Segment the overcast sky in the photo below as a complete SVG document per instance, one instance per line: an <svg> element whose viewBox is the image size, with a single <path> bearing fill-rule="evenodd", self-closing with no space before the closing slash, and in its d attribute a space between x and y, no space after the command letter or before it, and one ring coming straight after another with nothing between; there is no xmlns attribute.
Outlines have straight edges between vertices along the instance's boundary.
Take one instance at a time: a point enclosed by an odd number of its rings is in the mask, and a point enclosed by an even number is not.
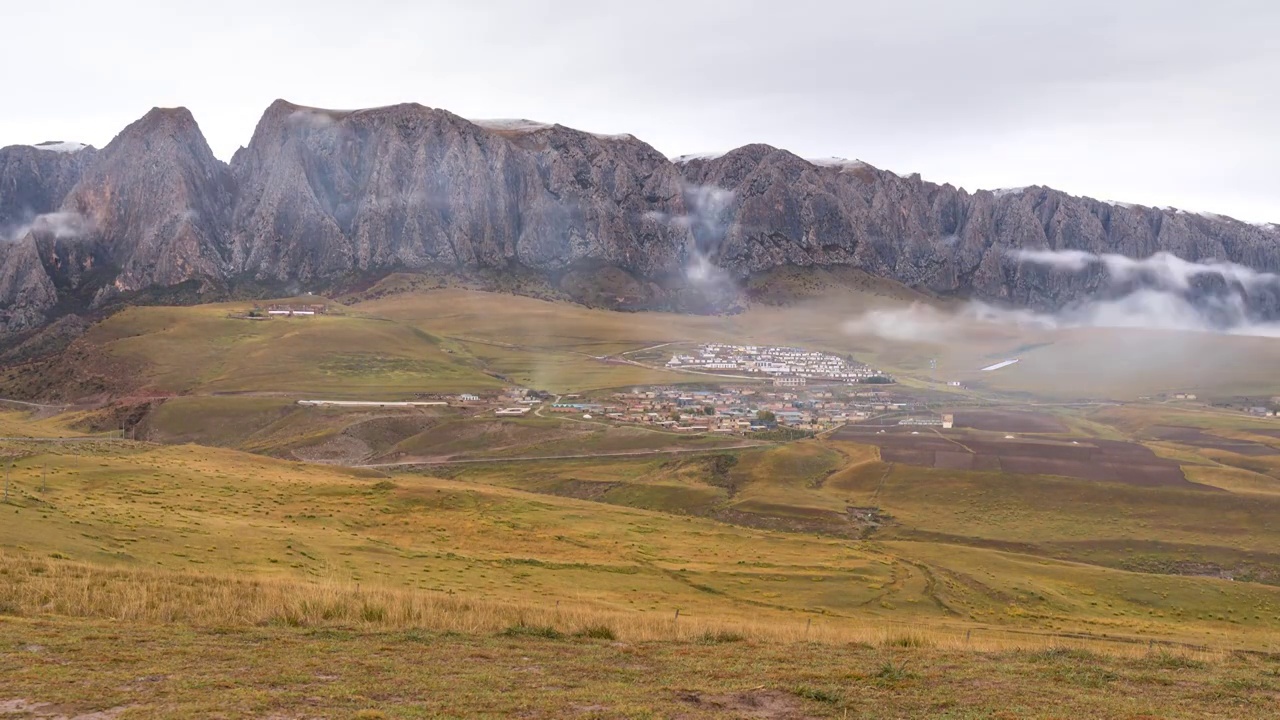
<svg viewBox="0 0 1280 720"><path fill-rule="evenodd" d="M1041 184L1106 199L1220 212L1247 220L1280 222L1280 41L1280 4L1271 0L1016 0L753 1L471 0L454 2L350 0L174 2L5 2L5 40L0 45L0 146L56 139L103 144L154 105L190 107L216 154L225 160L248 139L263 110L275 97L320 107L353 108L413 101L476 118L525 117L601 132L630 132L672 156L765 142L809 157L855 157L884 168L975 189Z"/></svg>

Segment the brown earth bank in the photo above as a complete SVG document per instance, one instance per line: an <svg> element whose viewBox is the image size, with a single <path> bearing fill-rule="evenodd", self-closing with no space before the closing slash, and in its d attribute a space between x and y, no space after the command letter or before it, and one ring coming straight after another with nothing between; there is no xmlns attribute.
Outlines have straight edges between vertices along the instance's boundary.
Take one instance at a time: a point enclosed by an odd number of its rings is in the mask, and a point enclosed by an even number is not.
<svg viewBox="0 0 1280 720"><path fill-rule="evenodd" d="M1177 461L1157 457L1150 449L1136 443L1089 438L1054 440L978 437L965 433L932 428L914 429L909 426L878 430L851 426L836 432L833 439L877 445L883 461L943 469L1000 472L1034 475L1054 475L1096 481L1212 490L1205 486L1187 481Z"/></svg>

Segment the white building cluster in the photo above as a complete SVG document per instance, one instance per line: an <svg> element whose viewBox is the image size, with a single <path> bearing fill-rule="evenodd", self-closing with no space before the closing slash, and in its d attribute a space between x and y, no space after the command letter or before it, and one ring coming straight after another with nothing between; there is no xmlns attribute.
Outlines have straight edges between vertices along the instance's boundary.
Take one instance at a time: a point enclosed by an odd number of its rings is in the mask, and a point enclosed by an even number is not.
<svg viewBox="0 0 1280 720"><path fill-rule="evenodd" d="M854 363L835 355L791 347L721 344L702 344L690 354L675 354L667 363L668 368L712 371L737 372L776 378L797 378L843 382L858 382L874 376L885 376L881 372L860 363Z"/></svg>

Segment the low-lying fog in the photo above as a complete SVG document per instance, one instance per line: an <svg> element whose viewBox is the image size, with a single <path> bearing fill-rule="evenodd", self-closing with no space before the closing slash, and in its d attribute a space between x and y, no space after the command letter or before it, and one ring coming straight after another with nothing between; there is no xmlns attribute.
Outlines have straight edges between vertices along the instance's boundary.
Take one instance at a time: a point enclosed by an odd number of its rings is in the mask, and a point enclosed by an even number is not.
<svg viewBox="0 0 1280 720"><path fill-rule="evenodd" d="M1051 273L1069 275L1092 274L1097 290L1089 297L1052 311L1005 308L975 300L947 310L924 304L871 310L846 323L846 332L905 342L951 342L977 324L1003 326L1029 330L1050 330L1066 328L1132 328L1207 332L1266 337L1280 337L1280 323L1267 318L1266 312L1280 310L1280 276L1229 262L1190 262L1166 252L1140 259L1112 254L1096 254L1074 250L1018 250L1010 256L1024 265L1038 266Z"/></svg>

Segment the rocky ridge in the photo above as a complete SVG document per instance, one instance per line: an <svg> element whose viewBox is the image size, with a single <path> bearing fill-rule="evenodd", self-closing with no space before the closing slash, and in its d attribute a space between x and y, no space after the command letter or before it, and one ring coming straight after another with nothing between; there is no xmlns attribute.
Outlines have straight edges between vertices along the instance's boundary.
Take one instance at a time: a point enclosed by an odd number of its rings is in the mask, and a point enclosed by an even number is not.
<svg viewBox="0 0 1280 720"><path fill-rule="evenodd" d="M716 311L738 304L742 279L783 266L850 266L928 292L1044 309L1119 290L1101 265L1073 271L1018 260L1013 251L1026 248L1109 253L1139 258L1165 252L1190 261L1229 261L1267 272L1280 271L1280 230L1215 216L1102 202L1041 187L973 192L844 160L807 160L767 145L749 145L718 156L693 156L673 161L631 135L605 136L529 121L474 121L414 103L355 111L320 110L277 101L266 110L249 143L226 164L215 158L189 111L154 108L100 151L68 143L0 148L0 335L26 332L59 317L151 289L192 283L213 290L237 285L323 288L348 278L406 270L531 274L566 295L592 304ZM1248 313L1267 320L1280 316L1280 300L1270 291L1249 291ZM1197 291L1212 295L1222 279L1206 278Z"/></svg>

